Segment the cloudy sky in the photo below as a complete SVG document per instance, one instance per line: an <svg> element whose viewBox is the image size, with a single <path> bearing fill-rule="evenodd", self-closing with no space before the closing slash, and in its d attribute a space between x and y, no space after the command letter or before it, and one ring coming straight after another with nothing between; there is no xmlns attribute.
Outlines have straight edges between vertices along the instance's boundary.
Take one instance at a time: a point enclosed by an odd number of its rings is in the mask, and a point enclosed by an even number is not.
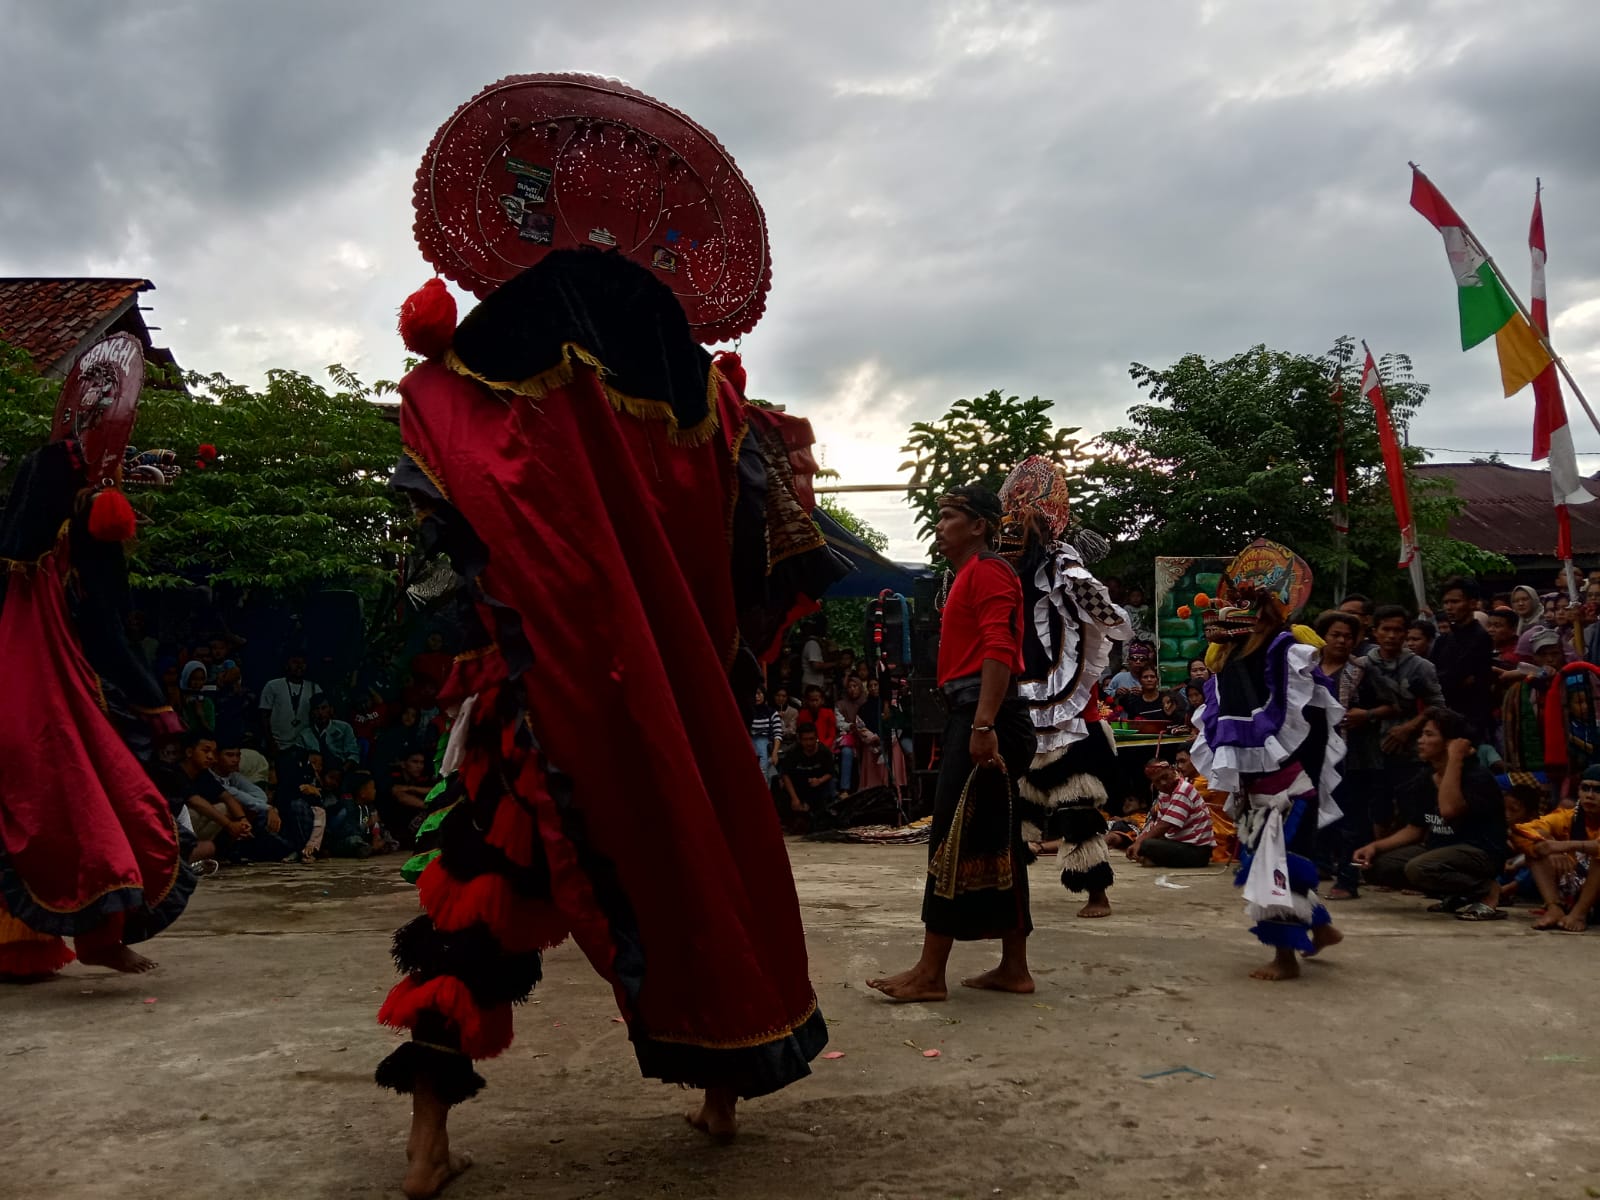
<svg viewBox="0 0 1600 1200"><path fill-rule="evenodd" d="M1060 0L1054 3L950 0L685 0L681 3L551 0L293 0L106 5L83 0L1 0L0 274L147 276L157 282L152 319L184 365L252 381L276 365L316 372L338 360L369 378L397 376L403 351L392 328L397 304L430 273L412 243L411 176L432 133L460 102L507 73L572 70L617 76L685 111L720 136L760 195L770 223L775 279L764 322L743 344L752 391L813 418L826 461L850 483L892 482L906 424L990 387L1054 399L1060 420L1093 432L1113 426L1136 399L1128 362L1165 363L1190 350L1221 357L1255 344L1320 353L1343 331L1409 354L1436 392L1412 431L1418 444L1470 451L1528 449L1531 394L1503 401L1491 347L1460 353L1453 288L1438 236L1408 206L1408 158L1421 163L1521 287L1528 273L1525 237L1535 175L1544 178L1555 343L1600 401L1600 72L1600 5L1591 0L1322 0ZM891 535L894 555L920 558L902 503L877 495L851 504ZM1600 456L1600 437L1572 405L1578 449Z"/></svg>

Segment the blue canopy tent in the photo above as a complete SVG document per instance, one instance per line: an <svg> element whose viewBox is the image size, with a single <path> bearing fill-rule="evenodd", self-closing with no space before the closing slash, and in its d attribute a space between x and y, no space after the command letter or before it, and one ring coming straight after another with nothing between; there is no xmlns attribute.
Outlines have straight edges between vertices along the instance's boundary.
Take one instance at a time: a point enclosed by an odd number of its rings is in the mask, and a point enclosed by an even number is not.
<svg viewBox="0 0 1600 1200"><path fill-rule="evenodd" d="M829 545L849 560L854 570L825 593L828 598L874 597L887 590L911 597L917 579L932 577L931 569L921 565L896 563L886 558L849 531L823 509L817 508L812 515Z"/></svg>

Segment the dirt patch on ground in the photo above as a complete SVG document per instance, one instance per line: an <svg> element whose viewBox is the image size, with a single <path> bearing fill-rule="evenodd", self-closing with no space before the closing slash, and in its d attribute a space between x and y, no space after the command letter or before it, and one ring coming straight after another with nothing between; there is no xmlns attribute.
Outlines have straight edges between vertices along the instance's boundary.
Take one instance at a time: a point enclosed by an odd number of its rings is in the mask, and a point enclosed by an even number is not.
<svg viewBox="0 0 1600 1200"><path fill-rule="evenodd" d="M1045 862L1034 867L1036 997L1019 998L959 990L946 1005L892 1007L860 984L868 975L909 965L918 944L923 849L790 844L808 927L813 976L840 1060L818 1062L812 1079L745 1107L740 1143L719 1149L686 1130L687 1094L641 1080L607 991L570 946L548 955L545 981L517 1015L517 1043L483 1070L490 1086L453 1119L454 1140L478 1160L450 1197L884 1198L1099 1197L1581 1198L1600 1183L1600 1139L1593 1130L1600 1062L1585 1019L1599 938L1532 933L1525 912L1504 923L1472 925L1424 913L1422 900L1374 893L1336 914L1350 938L1293 984L1252 983L1245 972L1266 956L1244 932L1238 901L1221 873L1173 873L1187 890L1157 888L1153 872L1120 869L1112 919L1082 922ZM204 882L186 918L150 947L162 969L137 980L75 965L50 983L0 989L0 1195L31 1198L384 1197L398 1195L407 1102L372 1085L372 1068L394 1043L373 1017L392 976L387 938L416 908L394 862L238 870ZM990 965L992 947L958 947L955 976ZM1212 1075L1141 1077L1182 1065Z"/></svg>

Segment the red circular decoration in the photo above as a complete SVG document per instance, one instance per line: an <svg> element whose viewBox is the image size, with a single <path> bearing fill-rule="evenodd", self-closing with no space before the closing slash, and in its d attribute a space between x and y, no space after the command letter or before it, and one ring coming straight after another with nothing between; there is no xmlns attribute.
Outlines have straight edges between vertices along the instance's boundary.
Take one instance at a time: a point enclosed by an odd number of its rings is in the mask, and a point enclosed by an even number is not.
<svg viewBox="0 0 1600 1200"><path fill-rule="evenodd" d="M696 337L705 344L729 340L753 329L763 312L771 274L765 219L758 200L732 159L708 131L681 113L618 81L580 74L529 74L503 78L461 106L434 136L418 170L414 191L416 238L424 256L445 276L483 298L555 249L581 247L613 248L663 278L682 304Z"/></svg>

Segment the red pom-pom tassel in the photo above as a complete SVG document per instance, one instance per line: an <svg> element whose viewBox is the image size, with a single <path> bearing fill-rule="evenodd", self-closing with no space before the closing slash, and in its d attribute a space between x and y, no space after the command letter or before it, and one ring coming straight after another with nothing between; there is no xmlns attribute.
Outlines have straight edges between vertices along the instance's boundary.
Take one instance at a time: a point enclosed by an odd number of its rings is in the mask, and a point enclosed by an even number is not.
<svg viewBox="0 0 1600 1200"><path fill-rule="evenodd" d="M444 353L451 345L456 327L457 315L455 300L442 280L436 277L429 280L402 303L399 318L399 331L406 348L427 358L434 358Z"/></svg>
<svg viewBox="0 0 1600 1200"><path fill-rule="evenodd" d="M108 542L124 542L134 538L136 531L136 515L129 501L119 490L108 488L96 494L91 504L88 520L88 531L97 540Z"/></svg>
<svg viewBox="0 0 1600 1200"><path fill-rule="evenodd" d="M731 351L722 351L715 356L714 364L725 380L730 383L741 397L746 396L746 385L747 377L739 353Z"/></svg>

